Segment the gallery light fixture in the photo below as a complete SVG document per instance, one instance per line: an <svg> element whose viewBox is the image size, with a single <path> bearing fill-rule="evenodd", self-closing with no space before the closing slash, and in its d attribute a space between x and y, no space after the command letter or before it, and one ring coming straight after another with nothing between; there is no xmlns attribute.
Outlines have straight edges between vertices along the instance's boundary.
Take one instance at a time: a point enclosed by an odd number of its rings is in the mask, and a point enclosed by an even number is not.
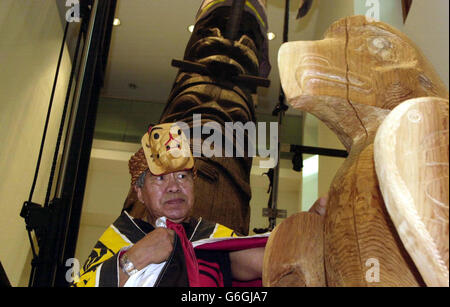
<svg viewBox="0 0 450 307"><path fill-rule="evenodd" d="M114 26L119 26L121 23L119 18L114 18L113 25Z"/></svg>

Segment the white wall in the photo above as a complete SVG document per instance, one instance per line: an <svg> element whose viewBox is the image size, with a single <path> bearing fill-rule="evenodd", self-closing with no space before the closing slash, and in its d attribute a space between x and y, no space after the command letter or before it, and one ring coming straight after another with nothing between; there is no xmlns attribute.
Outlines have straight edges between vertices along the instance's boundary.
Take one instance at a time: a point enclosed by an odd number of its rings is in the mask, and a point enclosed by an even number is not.
<svg viewBox="0 0 450 307"><path fill-rule="evenodd" d="M328 28L336 21L347 16L351 16L354 15L354 5L353 1L347 0L316 0L312 8L316 7L318 16L315 26L315 33L316 39L321 39Z"/></svg>
<svg viewBox="0 0 450 307"><path fill-rule="evenodd" d="M412 5L411 10L402 31L413 41L414 41L431 63L441 78L445 85L449 88L449 0L429 0L425 1L415 0Z"/></svg>
<svg viewBox="0 0 450 307"><path fill-rule="evenodd" d="M19 215L23 202L28 199L37 159L60 47L63 35L63 31L54 0L31 1L27 0L0 0L0 7L0 165L0 173L2 177L0 184L0 252L0 259L13 286L24 285L20 281L23 269L29 270L30 264L26 261L30 248L24 221ZM53 155L53 146L55 142L71 65L67 53L63 58L58 87L55 97L53 111L48 132L48 142L42 160L41 171L36 188L33 201L42 204L44 200L48 181L48 176Z"/></svg>
<svg viewBox="0 0 450 307"><path fill-rule="evenodd" d="M402 5L401 0L373 0L369 1L365 0L354 0L354 14L357 15L373 16L379 18L380 21L387 23L399 29L403 26L403 20ZM374 11L377 10L377 15L379 14L379 16L370 15L370 13L376 12Z"/></svg>
<svg viewBox="0 0 450 307"><path fill-rule="evenodd" d="M449 0L414 0L405 23L403 23L403 16L401 2L400 0L382 0L370 1L371 5L366 7L367 0L354 0L355 10L355 15L365 15L372 5L378 2L380 11L380 21L390 24L404 33L418 46L437 71L445 85L449 87Z"/></svg>

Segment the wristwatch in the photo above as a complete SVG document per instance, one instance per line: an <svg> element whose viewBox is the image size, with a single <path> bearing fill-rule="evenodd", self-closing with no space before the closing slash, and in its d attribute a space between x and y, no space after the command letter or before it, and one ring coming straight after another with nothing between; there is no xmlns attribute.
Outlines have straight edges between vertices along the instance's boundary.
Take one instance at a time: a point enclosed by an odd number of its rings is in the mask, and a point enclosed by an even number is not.
<svg viewBox="0 0 450 307"><path fill-rule="evenodd" d="M126 251L122 253L121 253L119 257L119 264L123 272L130 276L138 272L134 265L128 257Z"/></svg>

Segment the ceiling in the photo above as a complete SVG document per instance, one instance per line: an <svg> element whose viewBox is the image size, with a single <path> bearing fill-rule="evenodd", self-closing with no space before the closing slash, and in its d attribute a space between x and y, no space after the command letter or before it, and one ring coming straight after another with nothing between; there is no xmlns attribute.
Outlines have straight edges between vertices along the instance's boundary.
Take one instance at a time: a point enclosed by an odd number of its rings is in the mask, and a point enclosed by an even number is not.
<svg viewBox="0 0 450 307"><path fill-rule="evenodd" d="M116 16L121 20L121 25L113 28L111 46L106 74L106 81L101 96L165 104L178 69L171 67L171 59L182 59L186 43L189 41L190 33L187 29L189 25L193 24L195 16L202 0L178 0L160 1L138 0L119 0L116 11ZM276 38L269 43L270 51L270 57L273 68L269 77L271 81L271 87L267 89L259 88L260 99L259 97L258 113L271 113L277 102L280 88L277 65L277 51L282 42L284 0L270 0L267 9L270 31L276 34ZM311 39L310 31L304 31L311 18L299 21L295 21L296 9L299 4L299 0L291 2L290 38L301 39ZM289 114L301 115L299 112L290 111ZM128 85L133 84L137 86L132 88Z"/></svg>

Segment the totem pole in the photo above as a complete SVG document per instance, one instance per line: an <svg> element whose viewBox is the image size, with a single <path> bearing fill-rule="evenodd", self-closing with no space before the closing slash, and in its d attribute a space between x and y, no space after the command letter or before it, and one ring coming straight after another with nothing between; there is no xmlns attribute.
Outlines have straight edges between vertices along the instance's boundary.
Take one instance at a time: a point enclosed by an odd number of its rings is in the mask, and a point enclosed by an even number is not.
<svg viewBox="0 0 450 307"><path fill-rule="evenodd" d="M220 1L204 0L198 12L195 27L186 48L183 60L174 60L171 65L180 68L166 105L159 123L183 122L189 125L192 151L195 157L202 150L192 145L201 144L206 135L202 135L202 140L194 139L194 118L200 114L202 126L211 121L219 124L224 132L226 122L256 122L255 109L258 86L267 86L271 83L266 79L270 70L268 57L267 22L265 11L265 1L260 0L244 1ZM248 148L245 147L243 157L228 157L222 156L204 157L200 155L195 158L196 177L195 182L195 202L193 214L227 226L242 234L248 234L250 213L249 202L251 197L250 174L253 159L247 155ZM140 217L143 208L131 189L124 206L134 217ZM231 141L236 151L235 132L232 140L223 140L223 144ZM244 144L249 144L246 136Z"/></svg>

